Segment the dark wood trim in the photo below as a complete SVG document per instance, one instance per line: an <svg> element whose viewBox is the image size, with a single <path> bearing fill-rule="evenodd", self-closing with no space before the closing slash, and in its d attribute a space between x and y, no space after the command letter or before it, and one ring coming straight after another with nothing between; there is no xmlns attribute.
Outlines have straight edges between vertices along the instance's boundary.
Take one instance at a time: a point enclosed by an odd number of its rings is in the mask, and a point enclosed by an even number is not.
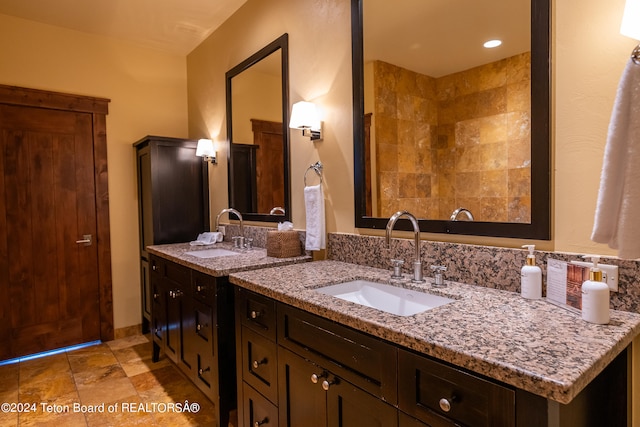
<svg viewBox="0 0 640 427"><path fill-rule="evenodd" d="M109 99L84 96L67 94L14 86L0 85L0 99L2 103L12 105L18 105L78 112L84 112L104 115L108 114L108 107Z"/></svg>
<svg viewBox="0 0 640 427"><path fill-rule="evenodd" d="M0 103L4 104L25 106L86 113L92 114L94 154L95 183L96 189L97 245L100 300L100 319L101 341L114 340L113 304L111 262L109 203L107 156L106 121L109 99L67 94L13 86L0 85Z"/></svg>
<svg viewBox="0 0 640 427"><path fill-rule="evenodd" d="M94 167L96 190L96 206L99 282L100 306L100 319L101 341L114 340L114 329L112 283L110 236L109 200L108 179L106 123L106 116L102 114L93 114L94 134Z"/></svg>
<svg viewBox="0 0 640 427"><path fill-rule="evenodd" d="M517 223L435 220L419 219L420 228L422 232L551 240L551 165L550 130L550 0L531 0L531 7L531 89L532 93L531 114L531 138L532 156L531 161L532 173L531 224ZM365 197L364 138L364 95L363 4L364 0L351 0L353 96L354 170L354 185L355 227L362 228L385 229L388 218L372 217L367 212ZM411 222L403 218L396 225L397 229L412 230Z"/></svg>

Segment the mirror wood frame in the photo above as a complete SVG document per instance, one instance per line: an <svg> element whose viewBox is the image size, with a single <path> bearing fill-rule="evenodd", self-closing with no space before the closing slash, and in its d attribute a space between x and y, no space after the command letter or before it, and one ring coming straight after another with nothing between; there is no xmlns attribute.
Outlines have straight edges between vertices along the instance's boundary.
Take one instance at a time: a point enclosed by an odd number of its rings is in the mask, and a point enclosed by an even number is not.
<svg viewBox="0 0 640 427"><path fill-rule="evenodd" d="M291 221L290 176L289 131L288 127L289 117L289 87L288 34L285 33L225 73L226 83L226 116L227 136L229 143L229 147L227 155L228 167L228 193L230 208L233 198L232 194L233 184L233 168L231 144L233 143L232 114L232 79L255 64L281 49L282 118L284 169L283 173L284 179L284 202L282 207L285 211L285 215L270 215L269 213L241 212L244 220L263 222L274 222Z"/></svg>
<svg viewBox="0 0 640 427"><path fill-rule="evenodd" d="M531 175L531 223L514 223L437 220L419 219L420 230L423 232L551 240L551 199L550 113L550 0L531 0ZM354 183L355 227L360 228L385 229L388 218L366 216L364 128L364 81L363 4L364 0L351 0L352 45L354 158ZM410 222L404 219L397 222L396 229L412 230Z"/></svg>

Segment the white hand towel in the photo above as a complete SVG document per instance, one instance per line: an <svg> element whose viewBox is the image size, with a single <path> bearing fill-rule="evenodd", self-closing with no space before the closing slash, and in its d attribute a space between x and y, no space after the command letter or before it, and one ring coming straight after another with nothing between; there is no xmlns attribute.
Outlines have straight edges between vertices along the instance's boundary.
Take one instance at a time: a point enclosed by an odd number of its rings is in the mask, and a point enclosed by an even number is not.
<svg viewBox="0 0 640 427"><path fill-rule="evenodd" d="M223 242L223 234L220 232L206 232L198 235L196 240L189 243L192 246L198 246L211 245L217 242Z"/></svg>
<svg viewBox="0 0 640 427"><path fill-rule="evenodd" d="M306 215L306 231L305 250L318 250L325 249L326 240L325 233L325 217L324 198L321 184L314 186L308 186L304 188L304 195Z"/></svg>
<svg viewBox="0 0 640 427"><path fill-rule="evenodd" d="M640 258L640 109L640 66L629 59L622 76L617 91L608 132L593 230L591 240L600 243L606 243L612 248L618 250L619 257L631 259Z"/></svg>

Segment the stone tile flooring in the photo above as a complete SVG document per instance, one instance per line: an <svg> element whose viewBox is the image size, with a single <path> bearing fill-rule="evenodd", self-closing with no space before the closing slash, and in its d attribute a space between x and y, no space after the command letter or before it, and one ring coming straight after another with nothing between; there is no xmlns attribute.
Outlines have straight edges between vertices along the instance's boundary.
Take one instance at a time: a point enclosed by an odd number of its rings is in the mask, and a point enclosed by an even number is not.
<svg viewBox="0 0 640 427"><path fill-rule="evenodd" d="M215 426L213 404L170 362L163 356L157 364L151 361L152 345L147 336L138 335L62 353L0 366L0 426L54 426L59 427L92 426ZM185 404L185 400L199 405L199 412L180 412L173 403Z"/></svg>

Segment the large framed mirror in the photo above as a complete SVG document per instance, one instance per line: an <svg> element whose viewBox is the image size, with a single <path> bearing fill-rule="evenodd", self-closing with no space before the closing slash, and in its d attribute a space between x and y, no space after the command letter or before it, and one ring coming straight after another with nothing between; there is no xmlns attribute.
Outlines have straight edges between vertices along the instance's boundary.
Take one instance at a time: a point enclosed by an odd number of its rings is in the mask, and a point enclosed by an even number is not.
<svg viewBox="0 0 640 427"><path fill-rule="evenodd" d="M226 103L227 135L229 140L228 161L228 182L229 206L241 212L245 220L269 222L289 221L291 217L288 114L289 92L288 63L288 35L284 34L230 70L226 74Z"/></svg>
<svg viewBox="0 0 640 427"><path fill-rule="evenodd" d="M385 228L388 218L398 210L408 210L418 217L421 231L428 232L550 240L550 6L548 0L404 0L398 3L385 0L352 0L355 222L358 228ZM483 41L502 38L502 45L493 49L483 48ZM410 229L410 222L398 222L398 228Z"/></svg>

